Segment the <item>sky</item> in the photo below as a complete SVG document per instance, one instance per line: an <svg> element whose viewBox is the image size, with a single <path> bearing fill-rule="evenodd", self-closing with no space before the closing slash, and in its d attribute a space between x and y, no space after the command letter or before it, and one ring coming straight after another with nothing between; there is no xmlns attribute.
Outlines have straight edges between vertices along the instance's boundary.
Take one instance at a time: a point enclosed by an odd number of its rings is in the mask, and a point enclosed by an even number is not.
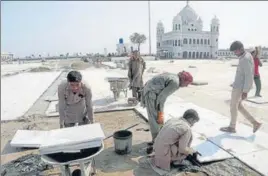
<svg viewBox="0 0 268 176"><path fill-rule="evenodd" d="M144 34L148 37L149 33L148 8L148 1L44 1L16 1L18 2L1 1L1 52L9 52L13 53L18 57L28 56L32 54L39 55L55 55L78 52L87 53L104 53L104 47L109 52L116 52L116 45L121 37L125 43L130 42L129 37L132 33L136 32ZM203 30L209 30L211 19L216 15L220 21L220 27L219 48L229 48L231 42L235 40L239 40L243 42L246 47L259 46L268 46L268 26L267 17L268 1L190 1L189 4L203 20ZM156 28L157 22L162 21L165 28L165 32L171 31L173 17L177 15L182 9L186 5L186 1L151 1L151 39L152 53L156 53ZM141 47L141 53L149 53L149 44L148 40Z"/></svg>

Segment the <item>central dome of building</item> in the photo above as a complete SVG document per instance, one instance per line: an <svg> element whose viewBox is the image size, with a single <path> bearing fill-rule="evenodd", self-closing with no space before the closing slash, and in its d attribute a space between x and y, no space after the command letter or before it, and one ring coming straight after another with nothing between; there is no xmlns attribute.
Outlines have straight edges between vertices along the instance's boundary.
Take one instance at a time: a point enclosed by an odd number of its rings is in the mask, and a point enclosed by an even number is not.
<svg viewBox="0 0 268 176"><path fill-rule="evenodd" d="M179 14L182 18L183 21L187 20L188 21L196 21L198 17L198 16L194 10L187 4L179 13Z"/></svg>

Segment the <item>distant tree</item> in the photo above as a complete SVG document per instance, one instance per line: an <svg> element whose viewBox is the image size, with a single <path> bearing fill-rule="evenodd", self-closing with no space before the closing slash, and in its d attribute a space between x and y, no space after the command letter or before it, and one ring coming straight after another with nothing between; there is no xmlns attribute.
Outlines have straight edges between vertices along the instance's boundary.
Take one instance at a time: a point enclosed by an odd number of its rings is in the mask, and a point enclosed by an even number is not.
<svg viewBox="0 0 268 176"><path fill-rule="evenodd" d="M146 40L147 39L145 35L144 34L134 33L130 36L130 39L133 44L137 44L138 46L138 51L140 51L140 46L143 42L144 44Z"/></svg>

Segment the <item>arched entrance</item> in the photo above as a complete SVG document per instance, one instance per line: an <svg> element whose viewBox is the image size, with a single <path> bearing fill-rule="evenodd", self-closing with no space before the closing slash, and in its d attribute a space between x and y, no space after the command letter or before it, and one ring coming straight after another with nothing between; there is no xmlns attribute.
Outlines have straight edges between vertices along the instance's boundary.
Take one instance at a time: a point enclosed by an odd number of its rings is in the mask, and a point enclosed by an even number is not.
<svg viewBox="0 0 268 176"><path fill-rule="evenodd" d="M196 57L198 60L199 56L199 52L196 52Z"/></svg>
<svg viewBox="0 0 268 176"><path fill-rule="evenodd" d="M195 58L195 52L192 53L192 58Z"/></svg>
<svg viewBox="0 0 268 176"><path fill-rule="evenodd" d="M188 54L188 58L192 58L191 53L190 51Z"/></svg>
<svg viewBox="0 0 268 176"><path fill-rule="evenodd" d="M187 51L184 51L183 54L183 58L187 58Z"/></svg>

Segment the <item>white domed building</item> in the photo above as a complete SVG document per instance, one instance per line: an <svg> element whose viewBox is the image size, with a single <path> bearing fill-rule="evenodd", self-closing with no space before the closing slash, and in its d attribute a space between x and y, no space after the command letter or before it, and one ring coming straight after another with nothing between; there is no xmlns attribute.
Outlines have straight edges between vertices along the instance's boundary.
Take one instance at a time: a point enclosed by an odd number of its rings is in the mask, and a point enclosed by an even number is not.
<svg viewBox="0 0 268 176"><path fill-rule="evenodd" d="M219 20L216 16L211 20L210 31L203 31L203 21L189 5L187 1L187 5L173 18L172 31L165 33L164 24L160 21L157 25L157 56L163 58L187 58L191 59L191 58L195 59L204 58L217 58L218 54L218 45L219 29L220 23L219 25Z"/></svg>

